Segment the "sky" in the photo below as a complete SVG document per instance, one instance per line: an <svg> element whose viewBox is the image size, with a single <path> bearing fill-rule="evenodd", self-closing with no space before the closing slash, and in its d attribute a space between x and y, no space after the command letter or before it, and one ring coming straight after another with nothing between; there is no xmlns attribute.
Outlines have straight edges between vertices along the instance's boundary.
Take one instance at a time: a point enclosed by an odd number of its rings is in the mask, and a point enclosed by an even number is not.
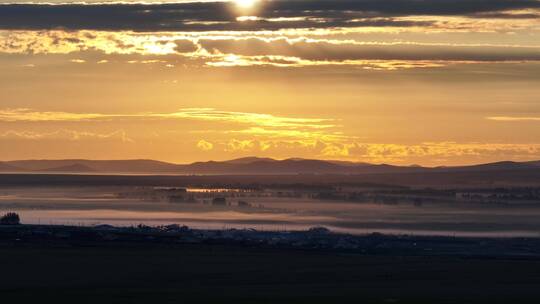
<svg viewBox="0 0 540 304"><path fill-rule="evenodd" d="M92 159L152 159L181 163L255 156L283 159L293 157L426 166L472 164L508 160L521 161L540 160L540 0L273 0L143 2L139 1L24 1L0 0L0 160L85 158Z"/></svg>

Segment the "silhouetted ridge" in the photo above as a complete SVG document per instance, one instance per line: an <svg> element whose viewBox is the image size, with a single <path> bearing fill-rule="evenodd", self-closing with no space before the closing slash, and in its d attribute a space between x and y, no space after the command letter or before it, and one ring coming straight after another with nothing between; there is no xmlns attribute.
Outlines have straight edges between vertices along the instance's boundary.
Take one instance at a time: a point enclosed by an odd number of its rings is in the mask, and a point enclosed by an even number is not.
<svg viewBox="0 0 540 304"><path fill-rule="evenodd" d="M8 164L4 162L0 162L0 172L17 172L24 171L24 170L15 166Z"/></svg>
<svg viewBox="0 0 540 304"><path fill-rule="evenodd" d="M439 170L450 172L455 172L466 171L470 172L477 171L498 171L513 170L530 169L539 168L540 162L522 162L504 161L499 162L489 163L484 164L465 166L452 167L436 168Z"/></svg>
<svg viewBox="0 0 540 304"><path fill-rule="evenodd" d="M109 173L176 173L178 170L178 165L169 163L151 160L95 160L73 159L68 159L66 160L25 160L8 162L10 165L22 168L28 171L46 171L55 170L59 168L77 165L85 166L86 167L93 171Z"/></svg>
<svg viewBox="0 0 540 304"><path fill-rule="evenodd" d="M520 162L506 161L469 166L441 167L432 168L417 166L399 166L384 164L357 163L353 162L294 158L279 160L268 158L247 157L226 161L219 161L197 162L189 164L175 164L151 160L86 160L82 159L64 160L28 160L0 162L0 172L78 172L82 173L89 172L114 173L137 174L188 174L195 175L216 174L239 175L272 175L295 174L339 174L346 175L379 174L417 173L472 172L491 172L529 170L535 170L540 169L540 161Z"/></svg>
<svg viewBox="0 0 540 304"><path fill-rule="evenodd" d="M73 165L69 165L41 170L43 172L61 172L80 173L91 172L95 172L95 170L85 165L79 164L71 164Z"/></svg>
<svg viewBox="0 0 540 304"><path fill-rule="evenodd" d="M264 162L262 161L271 162L276 162L276 160L271 158L267 158L251 157L247 157L243 158L240 158L227 161L225 161L226 163L233 164L247 164L255 162Z"/></svg>

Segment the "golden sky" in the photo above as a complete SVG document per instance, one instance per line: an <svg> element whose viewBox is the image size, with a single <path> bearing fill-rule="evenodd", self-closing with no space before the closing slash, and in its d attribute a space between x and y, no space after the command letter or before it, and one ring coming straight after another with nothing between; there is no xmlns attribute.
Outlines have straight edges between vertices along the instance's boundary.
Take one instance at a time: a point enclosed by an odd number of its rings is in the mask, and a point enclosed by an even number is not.
<svg viewBox="0 0 540 304"><path fill-rule="evenodd" d="M509 160L540 160L540 2L535 0L427 0L421 7L413 0L373 0L177 1L173 3L107 3L96 1L86 3L11 1L0 0L0 159L62 158L117 159L149 158L180 163L252 156L283 158L296 157L399 164L450 165Z"/></svg>

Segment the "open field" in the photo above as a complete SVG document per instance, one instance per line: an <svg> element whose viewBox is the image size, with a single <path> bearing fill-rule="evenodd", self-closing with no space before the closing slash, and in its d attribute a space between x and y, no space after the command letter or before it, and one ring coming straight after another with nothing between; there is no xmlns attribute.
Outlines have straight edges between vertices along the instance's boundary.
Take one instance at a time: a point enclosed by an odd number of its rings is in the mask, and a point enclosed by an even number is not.
<svg viewBox="0 0 540 304"><path fill-rule="evenodd" d="M78 303L150 303L157 301L162 303L424 303L537 303L540 292L537 287L540 283L540 259L534 256L522 257L509 255L473 256L411 252L383 251L376 254L330 250L267 248L229 243L207 243L193 244L150 240L142 234L125 241L103 241L90 236L82 239L64 236L14 239L3 232L0 241L0 270L0 291L3 301L31 302L69 302L76 298ZM462 241L455 239L456 245Z"/></svg>

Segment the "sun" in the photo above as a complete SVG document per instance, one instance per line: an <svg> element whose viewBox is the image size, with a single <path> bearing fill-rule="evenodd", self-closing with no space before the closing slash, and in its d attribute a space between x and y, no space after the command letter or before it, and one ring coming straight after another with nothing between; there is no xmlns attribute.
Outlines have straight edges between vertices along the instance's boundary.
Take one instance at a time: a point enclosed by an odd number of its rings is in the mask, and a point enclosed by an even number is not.
<svg viewBox="0 0 540 304"><path fill-rule="evenodd" d="M258 0L234 0L237 6L244 8L250 8L254 6L257 1Z"/></svg>

